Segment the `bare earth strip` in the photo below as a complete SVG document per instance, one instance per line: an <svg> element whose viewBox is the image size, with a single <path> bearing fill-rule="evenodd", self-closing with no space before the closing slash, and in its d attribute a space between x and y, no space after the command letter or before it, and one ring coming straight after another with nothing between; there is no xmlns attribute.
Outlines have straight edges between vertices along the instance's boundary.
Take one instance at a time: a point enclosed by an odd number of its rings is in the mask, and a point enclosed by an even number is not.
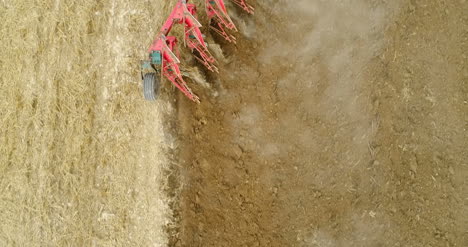
<svg viewBox="0 0 468 247"><path fill-rule="evenodd" d="M468 3L464 1L412 1L345 0L309 1L267 0L254 3L257 8L254 18L241 14L235 20L242 31L237 45L222 44L227 62L220 66L221 76L214 81L213 91L201 90L203 102L200 106L182 105L182 112L185 158L181 160L186 187L181 208L182 222L180 238L173 240L176 246L447 246L468 246L468 240L468 179L467 125L468 121L467 18Z"/></svg>

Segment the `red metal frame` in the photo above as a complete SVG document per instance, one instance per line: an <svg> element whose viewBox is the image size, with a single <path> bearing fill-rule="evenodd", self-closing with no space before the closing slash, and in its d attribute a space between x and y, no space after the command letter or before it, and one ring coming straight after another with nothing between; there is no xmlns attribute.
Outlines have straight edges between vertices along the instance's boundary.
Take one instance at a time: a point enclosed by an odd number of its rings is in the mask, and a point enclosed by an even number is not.
<svg viewBox="0 0 468 247"><path fill-rule="evenodd" d="M195 17L196 13L196 6L193 4L187 4L187 0L179 0L168 18L164 24L161 30L161 34L167 36L171 30L174 24L184 24L184 40L187 46L193 51L197 51L196 57L210 70L213 71L217 71L215 64L216 61L209 51L200 29L201 25Z"/></svg>
<svg viewBox="0 0 468 247"><path fill-rule="evenodd" d="M178 64L181 63L176 55L178 53L177 46L177 38L173 36L169 36L167 37L161 34L160 38L156 39L152 46L151 45L150 51L158 51L162 54L161 74L167 78L186 96L192 101L199 102L199 98L192 92L183 78Z"/></svg>
<svg viewBox="0 0 468 247"><path fill-rule="evenodd" d="M250 14L254 14L254 10L256 10L244 0L230 0L233 2L244 10L248 13Z"/></svg>
<svg viewBox="0 0 468 247"><path fill-rule="evenodd" d="M194 4L189 4L184 0L179 0L161 29L160 33L149 49L150 54L154 51L158 51L162 54L161 74L167 78L192 101L199 102L199 98L192 92L183 78L178 65L180 62L174 51L177 53L177 38L173 36L167 36L175 24L184 24L184 40L186 44L195 54L196 58L210 70L218 72L218 68L214 65L215 59L209 52L200 29L201 25L194 16L196 13L196 8Z"/></svg>
<svg viewBox="0 0 468 247"><path fill-rule="evenodd" d="M177 38L173 36L168 36L175 23L184 25L184 43L189 47L196 58L199 61L209 70L213 72L218 72L218 68L215 66L216 61L209 51L203 35L200 29L201 25L196 18L197 9L195 5L186 3L190 0L178 0L170 15L167 19L156 38L153 42L149 49L150 56L155 52L161 53L161 68L154 68L160 71L161 75L167 78L192 101L199 102L199 98L190 90L183 78L179 66L180 61L177 46ZM227 33L226 29L238 31L228 14L223 0L205 0L206 7L206 11L211 22L210 27L223 37L230 42L236 42L235 37ZM231 0L252 15L254 9L243 0Z"/></svg>
<svg viewBox="0 0 468 247"><path fill-rule="evenodd" d="M237 31L237 29L235 25L231 19L228 13L223 0L205 0L206 12L210 21L210 28L220 35L229 42L236 43L236 39L232 34L227 33L226 29Z"/></svg>

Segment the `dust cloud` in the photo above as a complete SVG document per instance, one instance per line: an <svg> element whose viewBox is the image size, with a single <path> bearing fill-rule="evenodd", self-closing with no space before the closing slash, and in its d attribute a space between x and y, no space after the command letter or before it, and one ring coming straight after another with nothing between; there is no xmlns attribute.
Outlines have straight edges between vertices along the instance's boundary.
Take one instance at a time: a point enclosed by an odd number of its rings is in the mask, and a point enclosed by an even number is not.
<svg viewBox="0 0 468 247"><path fill-rule="evenodd" d="M377 4L369 0L349 1L309 1L303 0L292 4L287 1L269 1L261 3L263 7L272 9L274 16L279 16L286 27L280 29L284 32L278 34L276 39L266 40L266 47L261 51L258 59L259 63L272 65L277 64L285 65L284 75L277 82L279 97L284 98L290 97L292 92L303 97L299 105L331 121L341 118L345 121L359 122L358 128L354 128L352 138L361 146L363 151L367 151L367 144L370 140L377 123L372 121L368 111L363 105L368 103L370 96L363 91L366 67L373 58L377 56L386 43L383 34L388 24L394 21L399 11L399 5L398 1Z"/></svg>
<svg viewBox="0 0 468 247"><path fill-rule="evenodd" d="M297 103L297 109L286 112L284 116L279 119L288 136L299 136L296 142L318 156L322 152L335 153L331 168L316 169L314 178L310 178L316 187L324 190L340 185L346 190L367 187L366 178L356 175L353 179L345 174L361 171L369 154L369 146L377 132L378 120L373 115L369 106L371 102L370 91L365 88L370 83L366 81L367 66L386 44L383 34L388 24L394 21L399 9L398 1L377 5L365 0L355 1L308 1L304 0L292 5L289 1L272 1L263 3L264 7L274 9L274 15L280 17L286 27L281 29L284 33L278 33L277 38L266 41L267 45L260 53L259 62L270 65L283 64L284 74L277 80L277 90L279 99ZM354 226L354 243L372 244L383 230L373 231L368 227L390 229L389 223L382 217L377 221L362 223L362 218L352 215L345 218ZM335 239L327 235L327 230L319 229L305 236L307 242L323 246L341 244L351 239ZM305 123L310 116L316 116L333 130L322 133L310 129ZM266 143L263 153L267 157L274 157L275 151L288 149L280 144ZM343 143L326 145L330 140ZM337 170L343 171L343 175L336 175ZM356 186L356 179L361 182Z"/></svg>
<svg viewBox="0 0 468 247"><path fill-rule="evenodd" d="M339 104L347 107L347 111L352 115L359 110L355 102L359 89L362 72L371 59L376 56L385 43L383 34L387 24L393 21L398 11L398 1L393 1L384 5L374 6L366 0L354 1L310 1L302 0L293 5L284 1L274 1L275 3L265 3L263 7L271 6L276 15L289 17L294 20L284 29L288 31L277 36L279 38L270 41L259 57L259 62L268 64L281 63L286 63L290 65L285 77L279 82L279 86L286 89L293 87L299 88L304 87L309 88L317 84L318 80L327 78L329 83L326 88L327 104ZM305 81L299 80L304 77L311 78Z"/></svg>

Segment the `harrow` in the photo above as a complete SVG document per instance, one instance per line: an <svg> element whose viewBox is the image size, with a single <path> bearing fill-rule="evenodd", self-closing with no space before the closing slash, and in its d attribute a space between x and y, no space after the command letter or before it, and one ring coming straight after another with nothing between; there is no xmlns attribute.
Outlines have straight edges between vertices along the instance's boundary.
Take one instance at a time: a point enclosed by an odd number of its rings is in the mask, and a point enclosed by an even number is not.
<svg viewBox="0 0 468 247"><path fill-rule="evenodd" d="M157 98L157 93L161 80L165 77L188 98L193 101L199 103L199 98L188 86L182 75L180 67L180 55L177 44L179 40L174 36L169 36L174 25L179 24L183 25L184 29L184 34L183 38L185 46L189 48L197 60L212 72L219 72L216 64L216 60L208 50L208 46L200 29L202 26L197 19L197 9L195 5L187 3L190 0L178 0L176 4L148 51L149 55L147 60L142 61L141 71L143 82L143 91L145 99L152 101ZM225 5L224 0L205 0L205 9L210 23L208 27L229 42L236 43L236 38L228 31L237 31L236 27L229 15ZM243 0L231 0L249 14L253 14L254 8L248 4Z"/></svg>

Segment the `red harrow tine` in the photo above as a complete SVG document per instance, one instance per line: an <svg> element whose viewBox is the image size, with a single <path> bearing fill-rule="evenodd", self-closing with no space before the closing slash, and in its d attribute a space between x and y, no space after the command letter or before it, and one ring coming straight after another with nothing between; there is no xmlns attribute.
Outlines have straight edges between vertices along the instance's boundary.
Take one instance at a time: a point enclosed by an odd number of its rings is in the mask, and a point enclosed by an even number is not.
<svg viewBox="0 0 468 247"><path fill-rule="evenodd" d="M220 23L216 22L209 26L213 30L225 39L227 41L236 44L237 42L236 38L232 35L226 32L226 31L222 25ZM212 26L215 25L217 26Z"/></svg>
<svg viewBox="0 0 468 247"><path fill-rule="evenodd" d="M202 26L194 16L196 15L196 6L193 4L187 4L188 0L178 0L178 1L166 22L162 27L161 31L165 36L170 32L174 24L183 24L185 32L184 35L184 40L186 44L192 51L196 50L198 54L195 54L198 60L202 62L209 70L214 71L218 71L214 64L216 60L210 53L205 42L202 34L199 28Z"/></svg>
<svg viewBox="0 0 468 247"><path fill-rule="evenodd" d="M154 52L159 52L161 55L161 74L171 81L181 92L191 100L195 102L199 103L199 99L191 90L187 85L183 78L178 64L180 63L179 59L174 53L177 47L177 37L171 36L165 37L162 33L159 39L155 40L149 50L150 54Z"/></svg>
<svg viewBox="0 0 468 247"><path fill-rule="evenodd" d="M208 17L211 22L209 27L229 42L236 43L236 38L232 35L226 32L225 28L237 31L237 29L235 25L231 19L228 14L223 0L206 0L205 2L206 10Z"/></svg>
<svg viewBox="0 0 468 247"><path fill-rule="evenodd" d="M163 60L169 62L165 65L163 61L163 74L181 91L191 100L195 102L200 103L198 96L195 95L187 85L183 78L178 65L180 62L179 60L172 51L177 48L177 38L172 36L166 37L166 43L167 43L166 47L169 48L169 52L166 54L170 56Z"/></svg>
<svg viewBox="0 0 468 247"><path fill-rule="evenodd" d="M184 11L185 33L185 39L187 46L191 49L192 53L195 49L197 51L198 55L194 53L197 60L201 62L206 68L213 72L218 72L218 68L214 65L216 61L209 51L205 42L202 34L200 30L201 25L194 16L196 13L196 7L192 4L188 4Z"/></svg>
<svg viewBox="0 0 468 247"><path fill-rule="evenodd" d="M254 14L254 10L255 10L251 5L247 4L245 0L232 0L232 2L233 2L246 11L246 12L250 14Z"/></svg>
<svg viewBox="0 0 468 247"><path fill-rule="evenodd" d="M218 22L220 23L229 29L237 31L237 29L235 25L231 19L228 13L224 3L224 0L206 0L206 6L207 12L209 19L216 18L217 18Z"/></svg>

